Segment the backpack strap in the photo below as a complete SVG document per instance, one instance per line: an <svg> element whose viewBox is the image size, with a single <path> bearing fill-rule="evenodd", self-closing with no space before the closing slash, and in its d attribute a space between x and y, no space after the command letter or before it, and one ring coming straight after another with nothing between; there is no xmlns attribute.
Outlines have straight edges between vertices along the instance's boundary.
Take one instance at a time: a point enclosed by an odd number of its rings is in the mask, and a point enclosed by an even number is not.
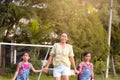
<svg viewBox="0 0 120 80"><path fill-rule="evenodd" d="M93 70L93 64L91 62L90 65L91 70ZM91 80L94 79L94 76L91 75Z"/></svg>
<svg viewBox="0 0 120 80"><path fill-rule="evenodd" d="M29 61L28 66L30 70L32 64L31 64Z"/></svg>
<svg viewBox="0 0 120 80"><path fill-rule="evenodd" d="M20 62L20 68L24 68L23 62Z"/></svg>
<svg viewBox="0 0 120 80"><path fill-rule="evenodd" d="M83 62L81 62L79 66L79 68L81 68L80 74L84 71L85 63Z"/></svg>
<svg viewBox="0 0 120 80"><path fill-rule="evenodd" d="M90 65L91 71L93 67L93 64L91 62Z"/></svg>

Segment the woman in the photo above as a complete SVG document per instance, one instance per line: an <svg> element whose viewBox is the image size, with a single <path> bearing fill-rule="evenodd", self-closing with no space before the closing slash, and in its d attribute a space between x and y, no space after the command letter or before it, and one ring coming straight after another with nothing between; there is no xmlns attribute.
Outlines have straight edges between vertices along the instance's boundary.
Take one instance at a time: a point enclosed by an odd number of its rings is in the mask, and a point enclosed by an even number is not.
<svg viewBox="0 0 120 80"><path fill-rule="evenodd" d="M52 60L53 60L54 70L53 69L53 74L54 80L61 80L61 78L64 80L69 80L70 70L71 63L74 70L76 74L76 72L77 72L74 60L73 48L72 47L70 44L67 44L68 38L68 37L67 33L62 33L60 39L60 43L55 43L50 54L50 56L46 65L44 69L43 70L43 71L47 71Z"/></svg>

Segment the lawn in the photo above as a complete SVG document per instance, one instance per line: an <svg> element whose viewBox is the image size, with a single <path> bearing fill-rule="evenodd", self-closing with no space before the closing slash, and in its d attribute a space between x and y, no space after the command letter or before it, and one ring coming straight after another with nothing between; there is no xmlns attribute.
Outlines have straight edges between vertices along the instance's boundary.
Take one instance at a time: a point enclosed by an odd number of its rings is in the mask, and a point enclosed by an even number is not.
<svg viewBox="0 0 120 80"><path fill-rule="evenodd" d="M119 77L117 76L115 77L111 75L110 77L109 75L109 79L103 79L101 75L96 75L95 78L95 80L120 80L120 75ZM53 77L50 75L42 74L41 79L39 80L53 80ZM13 75L9 75L3 76L0 75L0 80L11 80ZM30 79L31 80L37 80L38 78L38 74L35 74L33 77L31 74ZM70 80L77 80L77 76L70 76Z"/></svg>

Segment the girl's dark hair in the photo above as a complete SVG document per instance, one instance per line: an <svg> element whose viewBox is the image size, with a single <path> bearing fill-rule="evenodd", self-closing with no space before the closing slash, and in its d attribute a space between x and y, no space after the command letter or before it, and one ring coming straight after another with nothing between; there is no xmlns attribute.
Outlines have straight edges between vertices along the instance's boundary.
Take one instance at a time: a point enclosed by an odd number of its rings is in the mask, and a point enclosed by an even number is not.
<svg viewBox="0 0 120 80"><path fill-rule="evenodd" d="M81 55L81 62L83 58L84 57L88 54L92 54L88 51L84 51Z"/></svg>
<svg viewBox="0 0 120 80"><path fill-rule="evenodd" d="M82 54L84 57L88 54L92 54L88 51L83 52Z"/></svg>
<svg viewBox="0 0 120 80"><path fill-rule="evenodd" d="M27 53L30 57L30 53L29 52L23 52L22 56L24 56L25 53Z"/></svg>
<svg viewBox="0 0 120 80"><path fill-rule="evenodd" d="M21 56L20 61L22 61L24 59L22 58L23 57L25 53L27 53L29 56L30 58L30 53L28 52L23 52L22 55L22 57Z"/></svg>

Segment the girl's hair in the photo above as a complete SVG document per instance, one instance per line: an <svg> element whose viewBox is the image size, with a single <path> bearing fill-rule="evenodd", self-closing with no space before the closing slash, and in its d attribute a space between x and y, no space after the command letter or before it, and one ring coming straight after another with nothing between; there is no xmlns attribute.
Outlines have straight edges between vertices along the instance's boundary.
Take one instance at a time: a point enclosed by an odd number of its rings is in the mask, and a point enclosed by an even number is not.
<svg viewBox="0 0 120 80"><path fill-rule="evenodd" d="M22 55L21 59L19 60L22 61L24 59L22 57L25 56L23 55L27 53L30 58L30 53L28 52L23 52Z"/></svg>
<svg viewBox="0 0 120 80"><path fill-rule="evenodd" d="M28 52L23 52L22 56L25 56L23 55L27 53L30 58L30 53Z"/></svg>
<svg viewBox="0 0 120 80"><path fill-rule="evenodd" d="M92 54L88 51L84 51L81 55L81 62L83 58L84 57L88 54Z"/></svg>
<svg viewBox="0 0 120 80"><path fill-rule="evenodd" d="M92 54L88 51L83 52L82 54L84 57L88 54Z"/></svg>

